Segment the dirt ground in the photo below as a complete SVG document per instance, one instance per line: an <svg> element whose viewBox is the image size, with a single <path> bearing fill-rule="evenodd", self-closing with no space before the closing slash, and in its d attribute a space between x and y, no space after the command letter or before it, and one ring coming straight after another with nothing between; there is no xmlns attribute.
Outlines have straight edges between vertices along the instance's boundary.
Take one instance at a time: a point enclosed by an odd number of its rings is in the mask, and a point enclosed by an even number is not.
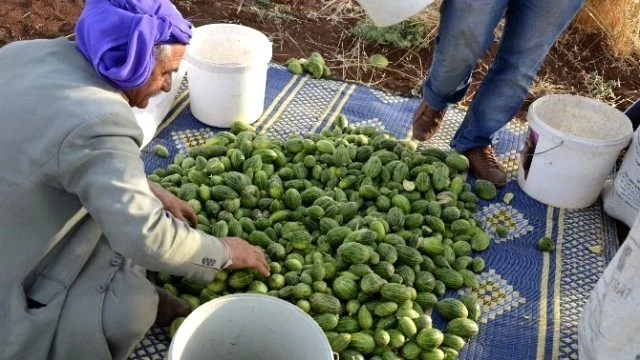
<svg viewBox="0 0 640 360"><path fill-rule="evenodd" d="M274 44L273 62L284 63L291 57L307 57L312 51L318 51L325 57L335 78L360 82L392 92L409 95L418 88L428 71L433 51L433 43L423 49L413 48L406 50L361 42L347 30L365 16L356 3L345 0L174 0L175 4L196 26L216 22L239 23L262 31L270 37ZM566 92L601 98L622 109L628 107L632 101L640 97L640 58L632 62L609 57L600 36L573 29L564 36L550 52L539 73L538 79L531 90L531 95L519 114L522 119L528 105L539 96L552 92ZM50 38L73 33L73 26L84 4L84 0L6 0L0 4L0 46L12 41L36 38ZM468 102L491 61L495 45L480 62L473 76L475 80L464 102ZM366 65L367 56L376 53L386 54L391 64L386 70L374 69Z"/></svg>

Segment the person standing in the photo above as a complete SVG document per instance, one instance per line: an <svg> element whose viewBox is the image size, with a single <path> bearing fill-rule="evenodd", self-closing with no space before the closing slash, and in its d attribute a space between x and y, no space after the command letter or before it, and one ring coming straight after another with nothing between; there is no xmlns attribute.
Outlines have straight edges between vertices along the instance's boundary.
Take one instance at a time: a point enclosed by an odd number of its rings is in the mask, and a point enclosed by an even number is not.
<svg viewBox="0 0 640 360"><path fill-rule="evenodd" d="M470 167L475 177L491 181L497 186L504 186L507 181L506 175L496 158L492 144L493 134L508 123L521 107L528 94L529 88L550 48L580 9L585 0L443 0L440 9L441 19L430 73L423 85L423 99L413 118L413 135L416 140L425 141L432 137L441 126L447 106L459 102L465 94L471 82L471 74L479 58L483 56L494 40L494 30L504 16L505 22L502 38L495 58L472 100L466 115L450 144L453 149L467 156L470 162Z"/></svg>

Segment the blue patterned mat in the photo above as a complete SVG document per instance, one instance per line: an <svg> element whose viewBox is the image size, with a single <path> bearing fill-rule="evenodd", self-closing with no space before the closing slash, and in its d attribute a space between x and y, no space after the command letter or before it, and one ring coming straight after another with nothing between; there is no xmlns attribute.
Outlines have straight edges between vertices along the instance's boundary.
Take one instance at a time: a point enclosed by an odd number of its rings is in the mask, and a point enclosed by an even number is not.
<svg viewBox="0 0 640 360"><path fill-rule="evenodd" d="M606 216L599 202L587 209L569 210L554 208L535 201L520 190L516 178L520 161L519 152L525 144L527 125L513 121L499 131L496 147L499 159L508 173L510 181L493 202L482 202L477 217L483 221L487 230L494 234L491 246L482 255L488 265L480 277L480 286L473 291L463 290L459 293L472 292L481 304L480 334L461 351L460 359L577 359L577 327L582 308L599 277L618 248L614 222ZM329 128L338 114L344 113L351 123L372 125L393 132L400 138L409 138L411 117L419 103L418 99L395 96L363 86L338 81L316 80L306 76L294 76L281 67L274 66L269 69L264 115L254 124L260 132L279 138ZM198 122L189 111L188 90L183 82L183 89L155 139L142 151L147 171L166 166L169 161L154 155L152 149L155 144L166 145L172 156L202 142L218 130ZM136 348L130 359L162 359L169 345L166 329L153 328ZM465 114L465 109L453 107L447 113L443 128L427 145L445 148ZM538 251L536 245L538 239L545 235L551 237L558 248L551 254ZM505 237L495 236L495 229L499 224L508 227L510 233ZM508 205L501 201L504 192L513 192L516 198ZM443 321L434 313L434 323L441 328ZM589 248L598 245L604 250L596 254Z"/></svg>

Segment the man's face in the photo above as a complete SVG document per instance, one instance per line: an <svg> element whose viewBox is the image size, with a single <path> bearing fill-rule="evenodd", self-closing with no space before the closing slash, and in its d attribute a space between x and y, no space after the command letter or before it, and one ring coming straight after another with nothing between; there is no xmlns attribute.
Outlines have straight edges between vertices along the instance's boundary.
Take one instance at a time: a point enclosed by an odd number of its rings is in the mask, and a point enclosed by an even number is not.
<svg viewBox="0 0 640 360"><path fill-rule="evenodd" d="M160 61L157 61L152 71L149 80L137 88L125 91L124 92L128 99L131 107L146 108L150 98L159 94L161 91L168 92L172 89L172 74L178 70L185 51L185 45L179 44L171 45L172 51L170 56Z"/></svg>

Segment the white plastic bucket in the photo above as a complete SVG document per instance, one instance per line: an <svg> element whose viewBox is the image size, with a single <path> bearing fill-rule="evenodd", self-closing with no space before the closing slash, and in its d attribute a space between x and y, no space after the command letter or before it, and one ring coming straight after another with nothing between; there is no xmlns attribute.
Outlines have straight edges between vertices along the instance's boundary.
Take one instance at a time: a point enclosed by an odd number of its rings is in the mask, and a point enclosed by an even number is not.
<svg viewBox="0 0 640 360"><path fill-rule="evenodd" d="M141 148L145 147L154 137L159 126L171 109L175 98L181 86L186 70L186 64L183 63L179 68L179 70L172 75L172 89L167 93L163 92L151 98L147 107L143 109L136 108L132 108L138 124L143 132L143 140Z"/></svg>
<svg viewBox="0 0 640 360"><path fill-rule="evenodd" d="M628 144L633 133L630 120L621 112L610 106L590 98L572 95L548 95L537 100L529 107L527 119L536 144L532 154L524 154L523 157L532 156L528 171L521 165L518 172L518 183L525 193L543 203L562 208L583 208L592 205L598 197L608 176L612 170L619 152Z"/></svg>
<svg viewBox="0 0 640 360"><path fill-rule="evenodd" d="M619 168L615 177L606 181L601 196L605 212L610 216L625 223L629 227L633 226L634 221L640 212L640 129L636 129L634 133L629 147Z"/></svg>
<svg viewBox="0 0 640 360"><path fill-rule="evenodd" d="M379 27L383 27L393 25L402 21L422 11L425 7L433 2L433 0L357 0L373 23Z"/></svg>
<svg viewBox="0 0 640 360"><path fill-rule="evenodd" d="M186 318L177 331L169 347L168 360L245 360L249 359L272 360L294 359L317 360L333 360L333 354L328 340L319 326L309 315L297 307L285 301L271 296L254 294L232 294L215 299L200 306Z"/></svg>
<svg viewBox="0 0 640 360"><path fill-rule="evenodd" d="M612 260L609 262L590 295L589 299L582 308L582 313L578 327L578 359L583 360L634 359L635 354L640 354L640 343L636 341L637 335L640 331L640 294L637 290L640 286L640 278L638 274L640 270L640 217L636 217L636 221L632 224L627 237L623 241Z"/></svg>
<svg viewBox="0 0 640 360"><path fill-rule="evenodd" d="M268 64L272 56L272 44L263 33L245 26L232 24L210 24L194 29L192 39L186 50L185 59L189 65L187 71L191 112L200 121L211 126L227 128L235 121L254 123L261 115L264 108Z"/></svg>

